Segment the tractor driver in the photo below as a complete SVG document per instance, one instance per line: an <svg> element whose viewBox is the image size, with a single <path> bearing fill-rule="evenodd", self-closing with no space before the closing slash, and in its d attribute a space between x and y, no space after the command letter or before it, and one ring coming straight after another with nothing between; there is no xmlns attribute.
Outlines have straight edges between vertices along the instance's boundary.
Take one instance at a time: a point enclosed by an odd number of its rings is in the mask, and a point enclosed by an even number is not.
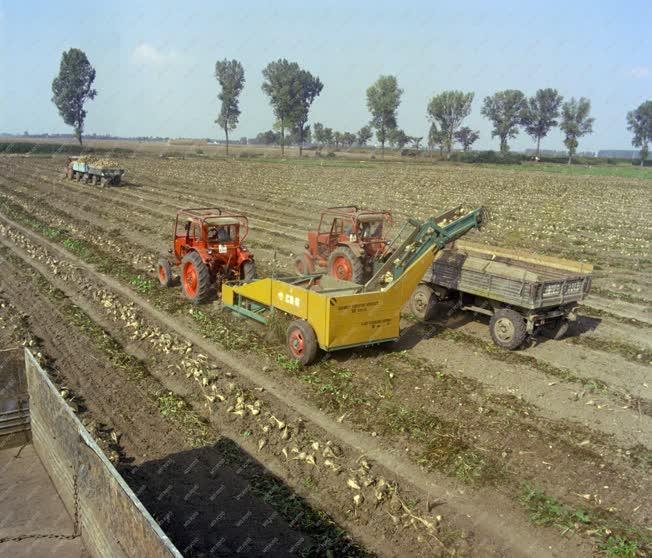
<svg viewBox="0 0 652 558"><path fill-rule="evenodd" d="M218 242L229 242L231 239L229 228L228 226L216 226L210 231L209 236L209 241Z"/></svg>

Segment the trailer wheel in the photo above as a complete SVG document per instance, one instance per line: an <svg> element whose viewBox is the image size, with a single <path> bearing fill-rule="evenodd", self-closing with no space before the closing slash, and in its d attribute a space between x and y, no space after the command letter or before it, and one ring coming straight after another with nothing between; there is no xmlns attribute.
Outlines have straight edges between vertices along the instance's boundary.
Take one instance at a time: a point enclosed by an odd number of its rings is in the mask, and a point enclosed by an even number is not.
<svg viewBox="0 0 652 558"><path fill-rule="evenodd" d="M76 175L77 181L81 182L83 177L83 173L82 173L78 171L77 170Z"/></svg>
<svg viewBox="0 0 652 558"><path fill-rule="evenodd" d="M109 184L109 179L103 176L102 175L100 182L101 187L104 188Z"/></svg>
<svg viewBox="0 0 652 558"><path fill-rule="evenodd" d="M567 333L569 329L570 323L568 319L564 318L558 318L553 321L542 326L542 333L547 337L554 340L559 340L563 338Z"/></svg>
<svg viewBox="0 0 652 558"><path fill-rule="evenodd" d="M98 186L101 184L101 177L98 175L97 174L94 178L94 183L97 187Z"/></svg>
<svg viewBox="0 0 652 558"><path fill-rule="evenodd" d="M119 186L121 183L121 175L116 175L113 180L113 184L116 186Z"/></svg>
<svg viewBox="0 0 652 558"><path fill-rule="evenodd" d="M364 275L364 268L362 262L354 254L351 249L345 246L342 246L335 249L330 255L328 261L328 274L338 279L355 282L359 284L363 283Z"/></svg>
<svg viewBox="0 0 652 558"><path fill-rule="evenodd" d="M308 365L314 362L317 355L318 345L314 330L306 320L294 320L289 325L287 331L287 343L290 356L304 365Z"/></svg>
<svg viewBox="0 0 652 558"><path fill-rule="evenodd" d="M305 253L295 259L295 269L298 275L308 275L314 273L314 265L311 258Z"/></svg>
<svg viewBox="0 0 652 558"><path fill-rule="evenodd" d="M416 288L411 298L410 304L412 312L419 321L429 321L433 319L436 310L437 302L437 298L433 289L426 284L420 283Z"/></svg>
<svg viewBox="0 0 652 558"><path fill-rule="evenodd" d="M509 350L513 350L519 347L525 339L527 334L525 321L519 313L513 310L507 308L497 309L491 318L489 325L491 336L495 344Z"/></svg>
<svg viewBox="0 0 652 558"><path fill-rule="evenodd" d="M209 293L211 285L211 279L209 270L198 253L193 251L185 255L181 263L181 282L184 295L191 301L197 304L205 300Z"/></svg>
<svg viewBox="0 0 652 558"><path fill-rule="evenodd" d="M240 271L241 279L245 281L252 281L256 276L256 271L255 264L254 260L246 260L242 265Z"/></svg>
<svg viewBox="0 0 652 558"><path fill-rule="evenodd" d="M173 286L174 282L174 277L172 272L172 268L169 261L165 258L160 258L158 262L158 277L161 285L165 287L169 287Z"/></svg>

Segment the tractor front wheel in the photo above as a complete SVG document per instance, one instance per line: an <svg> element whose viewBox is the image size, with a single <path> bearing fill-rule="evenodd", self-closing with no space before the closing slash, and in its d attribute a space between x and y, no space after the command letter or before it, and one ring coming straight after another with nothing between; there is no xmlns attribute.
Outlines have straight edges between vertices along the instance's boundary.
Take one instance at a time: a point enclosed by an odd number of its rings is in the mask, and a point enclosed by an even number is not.
<svg viewBox="0 0 652 558"><path fill-rule="evenodd" d="M435 314L437 303L437 298L432 288L422 282L417 287L412 295L410 303L412 312L419 321L428 321L432 320Z"/></svg>
<svg viewBox="0 0 652 558"><path fill-rule="evenodd" d="M197 304L205 300L210 291L211 283L210 272L198 253L193 251L185 255L181 263L181 282L184 295L191 301Z"/></svg>
<svg viewBox="0 0 652 558"><path fill-rule="evenodd" d="M491 336L495 344L509 350L515 350L522 344L527 335L525 319L517 312L508 308L502 308L495 311L494 315L492 316L489 324Z"/></svg>
<svg viewBox="0 0 652 558"><path fill-rule="evenodd" d="M303 254L295 259L295 269L298 275L308 275L314 273L314 265L312 260L307 254Z"/></svg>
<svg viewBox="0 0 652 558"><path fill-rule="evenodd" d="M319 348L314 330L306 320L294 320L289 325L287 331L287 343L290 356L304 365L310 365L315 359Z"/></svg>
<svg viewBox="0 0 652 558"><path fill-rule="evenodd" d="M356 257L351 249L345 246L334 249L329 258L327 266L329 275L342 280L354 282L359 284L363 283L364 277L364 268L360 258Z"/></svg>
<svg viewBox="0 0 652 558"><path fill-rule="evenodd" d="M173 286L174 278L171 265L167 258L160 258L158 264L158 277L161 285L165 287L169 287Z"/></svg>
<svg viewBox="0 0 652 558"><path fill-rule="evenodd" d="M246 260L241 266L240 275L241 273L241 279L248 282L254 280L256 276L256 271L255 264L254 260Z"/></svg>

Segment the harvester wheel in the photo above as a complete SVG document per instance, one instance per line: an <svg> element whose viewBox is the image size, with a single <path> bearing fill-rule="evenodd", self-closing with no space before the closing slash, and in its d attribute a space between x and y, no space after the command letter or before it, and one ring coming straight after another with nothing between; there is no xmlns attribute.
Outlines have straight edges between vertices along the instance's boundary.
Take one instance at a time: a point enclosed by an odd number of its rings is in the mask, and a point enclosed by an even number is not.
<svg viewBox="0 0 652 558"><path fill-rule="evenodd" d="M294 320L289 325L287 331L287 343L290 356L304 365L308 365L314 361L317 355L318 345L314 330L306 320Z"/></svg>
<svg viewBox="0 0 652 558"><path fill-rule="evenodd" d="M169 287L173 286L174 282L174 278L171 265L167 258L160 258L158 262L158 275L161 286Z"/></svg>
<svg viewBox="0 0 652 558"><path fill-rule="evenodd" d="M198 253L193 251L185 255L181 263L181 283L184 294L188 299L197 304L203 301L208 295L210 290L211 284L210 272Z"/></svg>
<svg viewBox="0 0 652 558"><path fill-rule="evenodd" d="M360 259L355 256L351 249L345 246L342 246L335 249L331 254L328 260L328 274L338 279L355 282L359 284L363 283L364 277L364 267Z"/></svg>
<svg viewBox="0 0 652 558"><path fill-rule="evenodd" d="M307 254L303 254L295 259L295 269L298 275L308 275L314 273L314 264L311 258Z"/></svg>
<svg viewBox="0 0 652 558"><path fill-rule="evenodd" d="M438 300L432 288L422 282L416 288L411 298L410 304L412 312L419 321L429 321L433 319L436 309Z"/></svg>
<svg viewBox="0 0 652 558"><path fill-rule="evenodd" d="M525 321L521 315L515 311L507 308L502 308L497 310L491 318L489 325L491 336L495 344L509 350L513 350L519 347L523 342L527 334Z"/></svg>
<svg viewBox="0 0 652 558"><path fill-rule="evenodd" d="M251 281L255 279L256 275L256 271L255 264L254 260L247 260L242 264L240 272L242 280L247 281Z"/></svg>

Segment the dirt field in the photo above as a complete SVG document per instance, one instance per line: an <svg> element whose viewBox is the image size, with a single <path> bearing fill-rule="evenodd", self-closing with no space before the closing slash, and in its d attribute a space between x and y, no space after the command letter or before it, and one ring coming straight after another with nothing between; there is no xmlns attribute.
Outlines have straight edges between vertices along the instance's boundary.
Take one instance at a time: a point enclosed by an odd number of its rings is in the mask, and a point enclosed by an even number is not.
<svg viewBox="0 0 652 558"><path fill-rule="evenodd" d="M204 159L171 160L139 155L125 160L126 183L119 188L101 189L62 179L62 158L0 157L0 342L6 347L30 342L153 514L185 555L260 554L274 547L276 555L487 556L642 556L650 552L652 434L652 223L652 180L442 166L330 162L316 163ZM182 299L180 289L160 289L154 274L155 261L168 247L176 207L219 206L248 213L252 228L248 244L256 256L259 275L287 273L321 207L353 203L393 211L397 222L408 216L424 217L458 204L486 205L492 219L487 227L468 236L477 241L592 262L597 270L592 293L568 339L537 343L512 354L491 345L486 321L455 313L427 326L417 324L406 312L402 339L393 346L339 353L307 369L285 358L277 327L263 328L233 317L216 302L193 308Z"/></svg>

